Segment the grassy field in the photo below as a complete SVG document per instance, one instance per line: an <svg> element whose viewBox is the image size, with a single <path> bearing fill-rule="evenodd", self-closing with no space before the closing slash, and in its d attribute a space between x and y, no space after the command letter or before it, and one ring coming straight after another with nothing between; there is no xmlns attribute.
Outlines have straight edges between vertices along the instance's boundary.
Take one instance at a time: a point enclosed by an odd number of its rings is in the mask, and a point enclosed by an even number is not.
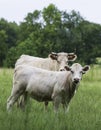
<svg viewBox="0 0 101 130"><path fill-rule="evenodd" d="M0 69L0 130L101 130L101 67L99 66L95 66L91 68L91 70L85 75L84 75L83 79L76 94L73 98L70 104L69 111L68 113L64 113L61 106L59 113L57 114L54 113L52 103L50 103L48 108L48 112L45 112L43 103L40 103L33 100L28 104L28 107L24 113L20 109L16 108L16 104L14 107L12 112L11 113L7 113L6 108L6 101L10 94L12 86L12 82L13 70L11 69Z"/></svg>

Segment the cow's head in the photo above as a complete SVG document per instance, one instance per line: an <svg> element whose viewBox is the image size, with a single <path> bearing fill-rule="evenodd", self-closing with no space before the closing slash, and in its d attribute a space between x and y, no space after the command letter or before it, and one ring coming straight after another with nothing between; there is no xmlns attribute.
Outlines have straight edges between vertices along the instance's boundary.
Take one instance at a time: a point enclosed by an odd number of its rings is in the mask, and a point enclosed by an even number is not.
<svg viewBox="0 0 101 130"><path fill-rule="evenodd" d="M68 61L72 61L76 60L77 56L73 53L63 53L65 52L56 53L52 52L49 56L52 60L56 60L58 64L59 68L59 71L65 71L67 66L68 66Z"/></svg>
<svg viewBox="0 0 101 130"><path fill-rule="evenodd" d="M82 78L82 75L86 73L90 68L91 67L87 65L83 67L78 63L74 63L71 67L67 66L66 69L66 70L71 72L72 82L76 84L78 84Z"/></svg>

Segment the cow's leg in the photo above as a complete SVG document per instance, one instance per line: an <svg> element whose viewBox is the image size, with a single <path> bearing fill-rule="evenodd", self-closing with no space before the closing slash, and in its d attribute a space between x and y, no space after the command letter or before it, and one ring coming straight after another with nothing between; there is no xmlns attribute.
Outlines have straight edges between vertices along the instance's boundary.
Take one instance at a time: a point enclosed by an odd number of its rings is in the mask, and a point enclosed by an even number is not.
<svg viewBox="0 0 101 130"><path fill-rule="evenodd" d="M55 86L54 90L52 94L53 105L54 107L54 112L58 112L58 109L60 104L62 100L61 99L61 93L57 90L58 86Z"/></svg>
<svg viewBox="0 0 101 130"><path fill-rule="evenodd" d="M19 103L19 107L22 108L25 106L24 101L24 93L20 98Z"/></svg>
<svg viewBox="0 0 101 130"><path fill-rule="evenodd" d="M22 96L20 96L20 97L17 101L17 106L19 109L20 105Z"/></svg>
<svg viewBox="0 0 101 130"><path fill-rule="evenodd" d="M17 83L15 86L14 85L12 89L11 96L8 98L7 103L7 110L10 111L13 105L18 99L22 93L22 91L20 89L19 85Z"/></svg>
<svg viewBox="0 0 101 130"><path fill-rule="evenodd" d="M54 110L56 112L58 112L59 106L61 102L61 97L59 96L55 96L54 98L53 96L53 100Z"/></svg>
<svg viewBox="0 0 101 130"><path fill-rule="evenodd" d="M48 101L46 101L44 102L45 106L45 110L47 111L48 103Z"/></svg>
<svg viewBox="0 0 101 130"><path fill-rule="evenodd" d="M67 113L69 110L69 104L65 103L66 104L63 104L64 113L65 111Z"/></svg>
<svg viewBox="0 0 101 130"><path fill-rule="evenodd" d="M17 93L12 95L11 95L7 101L7 110L10 111L14 103L16 102L20 95L21 94Z"/></svg>
<svg viewBox="0 0 101 130"><path fill-rule="evenodd" d="M25 103L26 98L26 94L24 92L24 94L20 96L20 97L17 101L17 107L20 108L24 108L25 104L24 101Z"/></svg>
<svg viewBox="0 0 101 130"><path fill-rule="evenodd" d="M24 110L25 108L26 103L27 105L28 95L27 97L28 93L26 91L21 97L20 101L20 105L19 103L21 109Z"/></svg>

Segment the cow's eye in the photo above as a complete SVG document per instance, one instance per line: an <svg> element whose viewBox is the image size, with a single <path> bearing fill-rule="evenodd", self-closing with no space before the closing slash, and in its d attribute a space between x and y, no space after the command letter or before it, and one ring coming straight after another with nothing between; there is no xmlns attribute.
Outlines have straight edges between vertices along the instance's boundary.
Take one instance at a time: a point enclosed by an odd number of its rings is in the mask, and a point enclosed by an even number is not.
<svg viewBox="0 0 101 130"><path fill-rule="evenodd" d="M82 70L81 72L80 70L80 74L83 74Z"/></svg>
<svg viewBox="0 0 101 130"><path fill-rule="evenodd" d="M74 74L74 71L71 70L71 73Z"/></svg>
<svg viewBox="0 0 101 130"><path fill-rule="evenodd" d="M57 61L60 65L60 61L58 60Z"/></svg>

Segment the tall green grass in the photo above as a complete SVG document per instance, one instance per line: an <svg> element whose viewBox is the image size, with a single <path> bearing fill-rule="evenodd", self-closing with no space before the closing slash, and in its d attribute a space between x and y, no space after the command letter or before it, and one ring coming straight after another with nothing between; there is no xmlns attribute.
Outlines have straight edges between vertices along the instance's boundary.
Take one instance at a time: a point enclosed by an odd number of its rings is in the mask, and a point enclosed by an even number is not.
<svg viewBox="0 0 101 130"><path fill-rule="evenodd" d="M13 111L11 113L7 113L6 108L6 103L7 99L9 96L11 91L12 85L13 70L11 69L0 69L0 130L101 130L101 69L99 66L95 66L91 68L91 70L85 75L84 75L83 79L76 94L70 102L69 111L68 113L64 113L62 107L60 107L60 110L58 114L54 114L53 107L52 103L49 103L48 109L47 113L44 109L44 104L38 102L34 100L31 100L26 109L24 112L17 108L16 105L13 107Z"/></svg>

